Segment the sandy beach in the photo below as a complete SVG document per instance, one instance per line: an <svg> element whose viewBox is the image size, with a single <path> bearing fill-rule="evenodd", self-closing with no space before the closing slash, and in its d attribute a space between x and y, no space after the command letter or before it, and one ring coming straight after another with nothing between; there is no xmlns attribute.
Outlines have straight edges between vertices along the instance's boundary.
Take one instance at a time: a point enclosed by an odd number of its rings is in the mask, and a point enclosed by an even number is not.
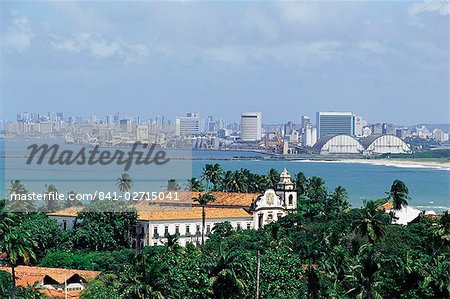
<svg viewBox="0 0 450 299"><path fill-rule="evenodd" d="M450 162L441 162L443 163L432 161L421 161L393 159L346 159L344 160L338 160L341 162L356 163L360 163L377 165L381 165L397 167L421 168L430 168L435 169L450 170Z"/></svg>

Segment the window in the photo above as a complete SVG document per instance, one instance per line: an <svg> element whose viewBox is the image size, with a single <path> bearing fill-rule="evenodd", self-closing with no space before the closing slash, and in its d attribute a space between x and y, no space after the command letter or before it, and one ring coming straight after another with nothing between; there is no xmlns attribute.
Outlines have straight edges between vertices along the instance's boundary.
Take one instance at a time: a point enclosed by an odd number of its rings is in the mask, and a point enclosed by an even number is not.
<svg viewBox="0 0 450 299"><path fill-rule="evenodd" d="M158 227L156 226L154 226L153 232L153 236L154 238L158 238L159 236L158 231Z"/></svg>
<svg viewBox="0 0 450 299"><path fill-rule="evenodd" d="M206 228L206 232L209 233L211 232L211 226L209 223Z"/></svg>
<svg viewBox="0 0 450 299"><path fill-rule="evenodd" d="M269 213L267 217L268 222L269 221L272 221L273 219L273 214L271 213Z"/></svg>
<svg viewBox="0 0 450 299"><path fill-rule="evenodd" d="M179 225L176 225L175 230L175 234L179 235L180 231L179 233Z"/></svg>
<svg viewBox="0 0 450 299"><path fill-rule="evenodd" d="M261 228L263 225L263 215L262 213L258 215L258 228Z"/></svg>
<svg viewBox="0 0 450 299"><path fill-rule="evenodd" d="M189 236L190 236L190 225L186 225L186 235Z"/></svg>
<svg viewBox="0 0 450 299"><path fill-rule="evenodd" d="M241 229L241 224L239 223L237 223L237 229Z"/></svg>
<svg viewBox="0 0 450 299"><path fill-rule="evenodd" d="M277 219L279 219L283 217L283 214L281 213L277 213Z"/></svg>
<svg viewBox="0 0 450 299"><path fill-rule="evenodd" d="M199 234L200 232L200 226L198 223L196 226L196 234Z"/></svg>
<svg viewBox="0 0 450 299"><path fill-rule="evenodd" d="M167 237L168 237L169 233L169 226L167 225L165 225L165 229L164 236Z"/></svg>
<svg viewBox="0 0 450 299"><path fill-rule="evenodd" d="M291 193L289 196L288 202L289 200L289 205L292 205L293 203L293 196Z"/></svg>
<svg viewBox="0 0 450 299"><path fill-rule="evenodd" d="M63 220L63 230L67 230L67 221L65 220Z"/></svg>
<svg viewBox="0 0 450 299"><path fill-rule="evenodd" d="M145 230L143 226L141 228L141 234L143 235L145 232Z"/></svg>
<svg viewBox="0 0 450 299"><path fill-rule="evenodd" d="M249 229L251 228L251 224L252 223L248 222L246 228Z"/></svg>

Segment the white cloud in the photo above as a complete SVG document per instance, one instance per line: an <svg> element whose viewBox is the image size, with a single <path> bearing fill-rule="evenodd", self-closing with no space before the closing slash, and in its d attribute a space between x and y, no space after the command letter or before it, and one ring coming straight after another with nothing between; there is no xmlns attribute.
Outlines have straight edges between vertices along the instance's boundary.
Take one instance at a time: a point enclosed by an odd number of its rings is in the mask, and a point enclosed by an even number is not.
<svg viewBox="0 0 450 299"><path fill-rule="evenodd" d="M338 60L341 54L340 43L329 41L310 42L309 43L295 42L271 46L248 46L240 45L206 49L204 52L209 60L216 61L231 65L241 65L249 63L260 63L266 61L274 60L283 65L288 66L297 65L295 66L314 67L328 61L334 61Z"/></svg>
<svg viewBox="0 0 450 299"><path fill-rule="evenodd" d="M356 46L358 49L365 50L369 51L375 54L384 54L388 52L389 50L387 47L382 44L378 42L372 41L364 41L356 44Z"/></svg>
<svg viewBox="0 0 450 299"><path fill-rule="evenodd" d="M3 44L6 48L10 48L15 50L18 52L22 52L29 48L33 39L34 35L30 27L28 19L26 17L15 12L10 13L13 17L11 25L7 29L5 33L1 39Z"/></svg>
<svg viewBox="0 0 450 299"><path fill-rule="evenodd" d="M56 49L65 50L74 53L79 53L83 51L87 51L91 55L96 58L103 59L112 57L116 57L124 60L124 62L136 62L149 56L149 50L145 45L139 44L126 44L122 39L106 40L101 34L84 32L82 33L76 34L69 38L63 39L58 39L50 44Z"/></svg>
<svg viewBox="0 0 450 299"><path fill-rule="evenodd" d="M439 14L440 15L445 16L450 15L450 3L446 0L426 0L420 3L415 3L409 6L409 13L413 16L426 12L434 12Z"/></svg>
<svg viewBox="0 0 450 299"><path fill-rule="evenodd" d="M277 8L279 9L280 15L283 20L287 22L298 23L305 23L317 18L318 13L319 15L319 8L315 3L307 2L279 1L281 2L276 2Z"/></svg>

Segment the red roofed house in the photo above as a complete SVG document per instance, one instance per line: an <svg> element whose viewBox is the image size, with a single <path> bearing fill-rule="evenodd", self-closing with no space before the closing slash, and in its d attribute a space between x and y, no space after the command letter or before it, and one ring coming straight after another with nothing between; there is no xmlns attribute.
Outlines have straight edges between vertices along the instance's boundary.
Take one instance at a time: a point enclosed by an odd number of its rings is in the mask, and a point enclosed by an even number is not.
<svg viewBox="0 0 450 299"><path fill-rule="evenodd" d="M16 276L16 283L18 286L27 287L28 285L32 285L37 282L42 289L41 291L51 298L65 298L66 293L67 291L67 298L79 298L79 295L89 282L93 280L101 272L97 271L76 270L70 269L53 268L41 267L19 266L15 268ZM0 271L4 271L11 273L11 267L0 267Z"/></svg>

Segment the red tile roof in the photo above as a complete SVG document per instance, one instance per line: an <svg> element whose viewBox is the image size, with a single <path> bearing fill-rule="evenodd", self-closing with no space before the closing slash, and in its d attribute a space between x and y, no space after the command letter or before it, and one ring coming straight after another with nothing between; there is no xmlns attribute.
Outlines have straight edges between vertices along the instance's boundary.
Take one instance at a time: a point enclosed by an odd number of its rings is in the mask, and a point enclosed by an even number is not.
<svg viewBox="0 0 450 299"><path fill-rule="evenodd" d="M60 284L64 284L68 279L77 274L84 279L89 282L93 280L101 272L97 271L93 271L69 269L55 268L39 267L23 266L19 266L15 268L16 276L16 282L18 286L27 287L28 285L32 285L36 282L42 284L44 277L48 276ZM42 289L42 292L51 297L62 298L66 297L64 291L58 290ZM80 291L68 291L69 298L79 298ZM11 267L0 267L0 271L4 271L11 273Z"/></svg>

